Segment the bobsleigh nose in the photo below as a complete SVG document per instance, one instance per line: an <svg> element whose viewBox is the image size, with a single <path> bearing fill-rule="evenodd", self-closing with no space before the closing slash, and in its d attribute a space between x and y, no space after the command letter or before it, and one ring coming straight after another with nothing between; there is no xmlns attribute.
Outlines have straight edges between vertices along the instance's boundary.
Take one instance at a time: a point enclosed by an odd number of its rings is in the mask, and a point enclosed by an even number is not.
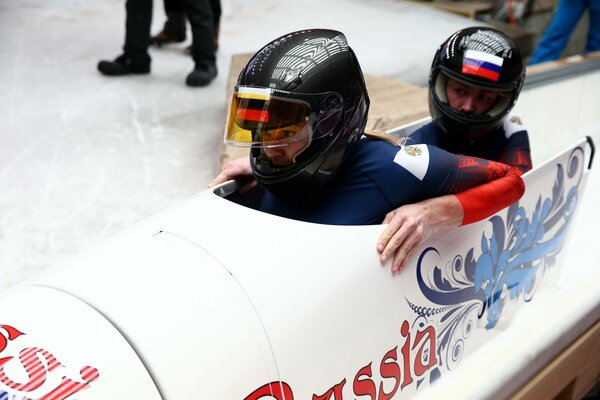
<svg viewBox="0 0 600 400"><path fill-rule="evenodd" d="M36 280L34 284L20 287L1 302L2 322L24 333L10 341L6 329L0 327L0 342L4 336L8 343L0 357L12 357L5 363L7 379L1 380L4 366L0 366L0 388L20 396L39 398L59 387L63 376L79 388L78 399L173 399L196 398L200 390L204 398L244 398L249 389L277 379L274 359L264 330L256 312L242 288L223 265L200 247L183 237L150 229L143 239L119 241L107 251L102 247ZM31 363L52 356L61 367L45 368L26 385L10 385L10 368L35 368ZM228 385L215 371L231 370L233 361L236 371ZM23 363L21 352L39 348ZM12 375L14 383L21 379Z"/></svg>

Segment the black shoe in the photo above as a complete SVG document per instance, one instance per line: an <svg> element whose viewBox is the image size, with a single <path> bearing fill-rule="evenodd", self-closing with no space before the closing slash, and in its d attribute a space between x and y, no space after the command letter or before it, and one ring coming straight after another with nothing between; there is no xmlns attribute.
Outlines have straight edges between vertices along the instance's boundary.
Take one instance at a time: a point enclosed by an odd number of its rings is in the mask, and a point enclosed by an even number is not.
<svg viewBox="0 0 600 400"><path fill-rule="evenodd" d="M170 33L163 30L156 35L151 37L151 44L155 46L160 47L163 45L182 42L186 40L186 35L175 35Z"/></svg>
<svg viewBox="0 0 600 400"><path fill-rule="evenodd" d="M194 70L187 76L186 83L189 86L197 87L202 86L206 86L216 77L217 73L217 69L215 64L196 64Z"/></svg>
<svg viewBox="0 0 600 400"><path fill-rule="evenodd" d="M97 67L100 72L105 75L110 76L117 76L129 74L145 74L150 73L150 63L140 64L132 62L131 58L124 54L119 56L113 61L106 61L104 60L99 62Z"/></svg>

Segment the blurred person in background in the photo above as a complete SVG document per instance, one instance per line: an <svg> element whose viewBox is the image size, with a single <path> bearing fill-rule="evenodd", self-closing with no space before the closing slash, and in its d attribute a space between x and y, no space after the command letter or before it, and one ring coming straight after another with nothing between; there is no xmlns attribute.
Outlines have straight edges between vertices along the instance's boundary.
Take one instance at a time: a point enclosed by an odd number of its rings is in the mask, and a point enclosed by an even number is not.
<svg viewBox="0 0 600 400"><path fill-rule="evenodd" d="M167 19L162 30L157 34L151 38L151 44L160 47L164 45L186 41L186 20L184 0L164 0L164 8ZM218 49L218 43L220 27L221 7L220 0L209 0L213 14L214 32L213 42L216 50ZM192 46L188 46L185 51L191 54Z"/></svg>
<svg viewBox="0 0 600 400"><path fill-rule="evenodd" d="M151 41L150 31L152 19L152 0L126 0L125 41L122 54L112 61L101 60L97 67L100 73L107 76L119 76L131 74L149 74L151 59L148 51ZM196 67L187 75L186 82L187 86L204 86L209 84L217 74L214 38L215 32L213 11L209 0L182 0L184 7L192 29L192 56Z"/></svg>
<svg viewBox="0 0 600 400"><path fill-rule="evenodd" d="M578 22L587 8L589 15L589 22L585 47L583 53L584 54L596 51L600 51L600 0L559 0L552 19L548 27L539 41L529 62L530 65L559 59L568 42L570 37Z"/></svg>

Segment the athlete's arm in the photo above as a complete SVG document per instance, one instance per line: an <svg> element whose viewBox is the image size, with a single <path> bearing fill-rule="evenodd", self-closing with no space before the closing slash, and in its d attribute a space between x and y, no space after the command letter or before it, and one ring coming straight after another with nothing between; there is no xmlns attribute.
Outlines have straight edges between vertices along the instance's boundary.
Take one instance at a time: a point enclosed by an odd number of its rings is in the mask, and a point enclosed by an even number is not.
<svg viewBox="0 0 600 400"><path fill-rule="evenodd" d="M524 184L518 173L510 166L500 163L473 157L454 155L457 163L451 181L444 190L447 193L459 193L455 195L447 195L400 207L386 216L384 223L388 223L377 243L377 249L380 253L380 259L382 264L393 255L392 272L398 272L403 266L403 262L412 255L413 251L437 229L467 224L481 220L512 204L520 198L524 191Z"/></svg>
<svg viewBox="0 0 600 400"><path fill-rule="evenodd" d="M502 163L466 156L458 156L458 173L455 181L446 189L450 193L455 193L460 203L464 213L461 225L464 225L479 221L492 215L520 199L525 190L524 182L514 168ZM486 184L479 184L483 180L488 180ZM478 182L479 186L474 186L472 182ZM471 188L465 190L465 185Z"/></svg>

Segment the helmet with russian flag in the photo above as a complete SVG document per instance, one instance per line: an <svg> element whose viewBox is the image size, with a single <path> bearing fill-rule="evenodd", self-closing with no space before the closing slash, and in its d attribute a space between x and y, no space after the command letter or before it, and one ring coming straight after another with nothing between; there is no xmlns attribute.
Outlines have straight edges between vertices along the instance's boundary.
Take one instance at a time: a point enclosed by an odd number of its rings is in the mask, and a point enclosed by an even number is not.
<svg viewBox="0 0 600 400"><path fill-rule="evenodd" d="M241 71L232 95L225 133L225 144L250 147L250 163L255 178L263 187L279 197L307 194L322 186L333 176L360 137L366 124L369 103L369 99L360 65L344 34L338 31L322 29L309 29L290 33L273 40L255 54Z"/></svg>
<svg viewBox="0 0 600 400"><path fill-rule="evenodd" d="M444 41L435 54L429 75L429 106L433 121L447 133L458 139L483 138L488 133L499 127L515 104L521 90L525 76L525 67L520 50L514 41L504 33L496 29L487 27L470 27L458 31ZM498 96L488 110L482 113L467 112L450 107L447 92L447 83L452 80L483 90L497 92Z"/></svg>

